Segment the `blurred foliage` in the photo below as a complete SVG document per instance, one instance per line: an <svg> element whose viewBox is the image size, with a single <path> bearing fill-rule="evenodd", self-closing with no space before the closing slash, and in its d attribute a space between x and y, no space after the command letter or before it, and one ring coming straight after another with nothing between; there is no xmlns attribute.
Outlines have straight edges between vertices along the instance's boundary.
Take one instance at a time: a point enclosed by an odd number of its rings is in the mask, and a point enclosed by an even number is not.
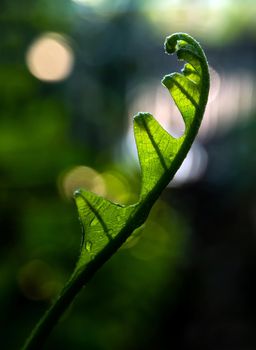
<svg viewBox="0 0 256 350"><path fill-rule="evenodd" d="M127 131L129 109L127 94L140 82L147 83L150 79L159 78L173 69L168 57L164 57L162 45L164 36L179 30L187 30L204 43L209 43L208 56L210 61L227 70L235 70L237 66L250 69L251 76L255 78L255 1L218 1L220 12L210 12L214 2L197 1L197 18L186 1L155 2L137 1L95 1L96 6L69 1L16 1L1 1L0 10L1 37L0 42L0 244L1 256L0 273L1 277L0 304L1 349L17 349L72 271L79 248L80 228L73 203L66 199L61 183L62 175L77 165L85 165L94 169L102 177L108 198L122 197L124 201L132 201L137 196L139 185L138 171L135 164L124 159L123 139ZM162 199L154 209L140 237L129 243L130 247L119 251L82 292L49 341L46 348L81 349L121 349L166 348L165 343L178 348L248 349L256 347L254 334L255 316L255 183L255 111L251 111L251 118L244 119L244 124L221 136L205 142L209 166L204 178L197 183L166 191ZM46 83L33 77L26 66L26 52L34 38L46 32L56 32L67 35L75 56L75 65L72 73L64 82ZM206 21L205 10L212 22Z"/></svg>

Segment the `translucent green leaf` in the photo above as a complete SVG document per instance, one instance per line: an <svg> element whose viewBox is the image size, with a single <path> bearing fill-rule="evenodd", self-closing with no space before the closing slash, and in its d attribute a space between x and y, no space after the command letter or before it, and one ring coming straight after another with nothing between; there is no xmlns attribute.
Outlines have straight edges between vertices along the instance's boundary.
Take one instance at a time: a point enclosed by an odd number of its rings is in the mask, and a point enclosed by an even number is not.
<svg viewBox="0 0 256 350"><path fill-rule="evenodd" d="M129 216L134 209L132 206L122 206L111 202L93 193L83 190L78 190L75 194L76 202L83 230L83 238L81 246L81 255L77 267L78 269L86 265L90 260L94 259L96 255L111 242L124 227Z"/></svg>
<svg viewBox="0 0 256 350"><path fill-rule="evenodd" d="M182 141L181 139L176 139L163 129L160 125L154 118L152 115L145 113L139 113L134 119L134 132L141 168L142 179L140 201L150 193L158 183L162 176L164 176L169 170L175 156Z"/></svg>
<svg viewBox="0 0 256 350"><path fill-rule="evenodd" d="M81 190L77 191L75 196L80 218L83 226L84 236L78 268L86 267L87 263L96 258L98 254L110 247L117 238L121 244L133 230L144 222L153 204L178 169L185 157L196 135L202 119L208 96L209 86L209 76L206 58L199 44L189 35L182 33L176 33L167 38L165 44L165 49L168 54L176 53L179 59L187 62L180 73L175 72L165 76L162 81L163 85L168 89L180 112L185 124L185 131L183 137L175 138L162 128L150 113L139 113L134 119L134 132L141 169L141 189L139 201L131 206L122 206L110 202L94 194Z"/></svg>
<svg viewBox="0 0 256 350"><path fill-rule="evenodd" d="M82 287L93 275L115 252L137 227L141 226L145 221L151 208L164 189L173 177L186 156L197 133L202 119L207 101L209 88L209 76L208 67L205 55L198 42L189 35L182 33L176 33L167 38L165 44L165 49L168 54L176 53L179 60L187 61L180 73L173 73L165 76L162 81L163 85L168 89L178 108L185 123L185 134L179 138L175 138L162 128L150 113L139 113L134 119L134 132L141 169L141 190L138 202L132 205L123 206L114 203L84 189L77 190L74 195L82 227L83 234L79 259L73 274L58 298L40 321L28 339L23 349L40 349L43 340Z"/></svg>

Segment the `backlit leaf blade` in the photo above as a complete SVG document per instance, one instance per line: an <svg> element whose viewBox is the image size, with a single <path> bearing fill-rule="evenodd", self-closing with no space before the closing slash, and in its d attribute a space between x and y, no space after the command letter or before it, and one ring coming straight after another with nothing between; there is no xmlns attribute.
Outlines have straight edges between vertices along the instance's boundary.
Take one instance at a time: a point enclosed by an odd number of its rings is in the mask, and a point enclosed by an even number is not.
<svg viewBox="0 0 256 350"><path fill-rule="evenodd" d="M198 85L183 75L179 73L174 73L166 76L162 81L162 82L167 88L170 92L176 104L180 111L182 116L185 123L186 129L192 123L193 119L198 108L199 100L199 90Z"/></svg>
<svg viewBox="0 0 256 350"><path fill-rule="evenodd" d="M161 126L155 119L153 116L148 113L139 113L134 119L134 132L141 168L141 188L140 199L144 198L157 184L161 178L168 170L170 166L180 144L180 140L176 139L165 130Z"/></svg>
<svg viewBox="0 0 256 350"><path fill-rule="evenodd" d="M77 268L85 265L94 258L101 250L105 248L108 243L113 240L122 229L126 223L129 216L134 209L134 206L121 206L90 192L81 189L75 192L75 198L83 230L83 237L81 247L81 256Z"/></svg>
<svg viewBox="0 0 256 350"><path fill-rule="evenodd" d="M195 83L199 84L200 83L201 75L195 70L193 66L188 63L186 63L183 68L182 71L183 75Z"/></svg>
<svg viewBox="0 0 256 350"><path fill-rule="evenodd" d="M163 85L166 86L173 98L184 120L186 128L185 134L189 131L187 130L193 123L199 127L203 114L207 100L209 88L209 73L206 58L198 42L197 42L189 36L182 33L177 33L166 38L165 45L166 52L170 54L176 52L179 59L187 62L180 73L173 73L165 76L162 81Z"/></svg>
<svg viewBox="0 0 256 350"><path fill-rule="evenodd" d="M95 194L82 189L75 192L75 199L83 231L80 255L74 272L58 297L36 326L24 345L23 350L37 350L42 347L42 342L49 333L80 290L106 261L110 258L132 233L135 229L144 223L153 205L169 182L173 177L187 154L197 134L204 112L208 97L209 87L209 76L207 60L201 47L197 41L187 34L183 33L176 33L166 39L165 48L167 53L176 53L178 58L187 62L181 72L167 75L163 80L163 84L167 87L175 102L185 122L185 130L184 135L177 139L167 133L149 113L140 113L134 120L134 131L142 173L141 193L138 202L133 205L123 206L113 203Z"/></svg>
<svg viewBox="0 0 256 350"><path fill-rule="evenodd" d="M209 87L209 76L206 58L199 44L189 35L181 33L176 33L166 39L165 48L167 53L176 53L179 59L187 61L181 73L173 73L165 76L162 82L167 88L172 96L185 122L185 134L179 138L175 138L162 128L150 113L139 113L134 119L134 132L141 169L141 190L138 203L128 206L122 206L113 203L97 195L81 189L76 192L75 198L84 233L84 238L81 250L81 255L77 266L85 268L88 262L92 261L97 255L110 246L121 235L130 235L133 230L144 222L154 202L178 169L185 157L198 131L207 100Z"/></svg>

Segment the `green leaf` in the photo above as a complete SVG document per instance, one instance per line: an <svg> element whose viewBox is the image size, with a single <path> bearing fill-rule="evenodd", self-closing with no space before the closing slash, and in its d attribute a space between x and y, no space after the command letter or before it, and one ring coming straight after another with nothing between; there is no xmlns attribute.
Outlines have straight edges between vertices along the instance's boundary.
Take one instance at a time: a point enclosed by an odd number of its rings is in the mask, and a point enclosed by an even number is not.
<svg viewBox="0 0 256 350"><path fill-rule="evenodd" d="M78 259L77 269L83 268L89 261L94 259L118 234L124 227L128 218L133 210L134 210L132 206L125 207L111 202L93 193L84 190L76 191L75 196L80 218L84 232L83 233L83 238L81 246L81 253L79 261Z"/></svg>
<svg viewBox="0 0 256 350"><path fill-rule="evenodd" d="M160 125L151 114L141 113L134 118L134 131L141 168L142 178L142 183L140 197L140 202L155 188L162 176L169 172L168 171L174 159L181 141L181 140L176 139L170 135Z"/></svg>
<svg viewBox="0 0 256 350"><path fill-rule="evenodd" d="M185 131L183 137L175 138L162 128L150 113L139 113L134 119L134 132L141 168L141 190L139 201L131 206L120 206L89 192L82 190L78 190L75 195L79 215L83 226L84 238L79 261L77 266L79 269L86 268L86 264L95 258L98 254L115 240L120 235L124 235L122 242L127 238L127 232L124 236L125 227L136 228L144 222L152 205L178 169L186 155L195 137L201 122L207 100L209 88L209 77L208 68L205 56L199 44L187 34L179 33L172 35L166 39L165 46L166 52L171 54L175 52L180 60L188 61L180 73L173 73L165 76L162 81L169 91L182 115L185 125Z"/></svg>
<svg viewBox="0 0 256 350"><path fill-rule="evenodd" d="M173 73L165 76L162 81L163 85L168 89L180 112L185 124L185 134L179 138L175 138L162 128L150 113L139 113L134 119L134 132L141 169L141 190L138 202L132 205L123 206L109 201L95 194L82 189L77 190L74 195L82 226L83 236L79 258L73 274L59 297L41 320L28 340L24 349L39 349L39 345L55 324L62 313L82 287L93 275L115 252L137 227L141 226L145 221L151 208L163 190L173 177L186 156L197 133L202 119L207 101L209 89L209 78L208 65L203 50L197 41L187 34L177 33L166 38L165 49L168 54L176 53L178 58L187 62L180 73Z"/></svg>

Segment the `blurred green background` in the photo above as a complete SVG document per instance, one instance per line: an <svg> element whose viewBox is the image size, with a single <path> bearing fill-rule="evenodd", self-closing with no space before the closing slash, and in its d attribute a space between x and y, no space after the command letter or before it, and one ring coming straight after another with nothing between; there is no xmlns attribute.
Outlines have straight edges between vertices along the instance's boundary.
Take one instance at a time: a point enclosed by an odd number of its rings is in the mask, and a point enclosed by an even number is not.
<svg viewBox="0 0 256 350"><path fill-rule="evenodd" d="M188 32L203 44L211 69L211 91L204 121L196 142L178 174L154 207L147 222L132 239L105 265L82 291L49 338L45 348L105 350L146 349L256 349L256 301L256 213L255 188L256 166L255 160L256 144L256 4L254 0L186 0L158 1L126 0L38 0L8 1L2 0L0 6L1 37L0 42L0 248L0 317L1 349L18 349L72 272L79 249L81 231L71 192L78 187L85 187L121 204L136 202L140 184L139 168L131 128L133 115L140 111L149 111L174 135L182 134L183 124L175 107L160 81L162 76L182 67L175 58L164 54L163 43L166 36L178 31Z"/></svg>

